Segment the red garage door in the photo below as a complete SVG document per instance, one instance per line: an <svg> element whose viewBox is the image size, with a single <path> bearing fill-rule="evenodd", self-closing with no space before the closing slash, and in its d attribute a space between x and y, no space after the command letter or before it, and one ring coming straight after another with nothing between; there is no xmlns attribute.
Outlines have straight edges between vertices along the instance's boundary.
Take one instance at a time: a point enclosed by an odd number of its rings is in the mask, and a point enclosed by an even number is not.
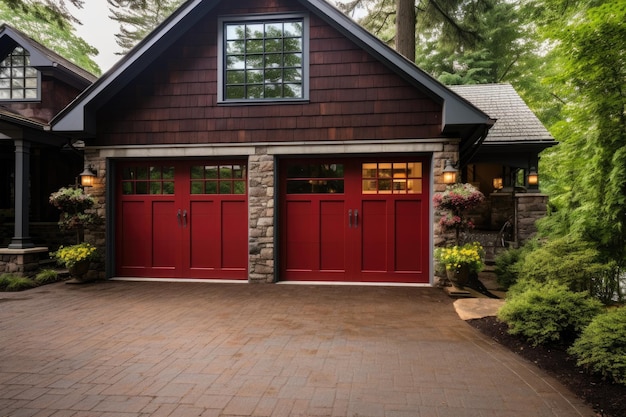
<svg viewBox="0 0 626 417"><path fill-rule="evenodd" d="M427 161L419 158L407 159L364 160L348 159L309 160L285 160L281 166L282 221L281 228L281 278L287 280L324 280L331 281L429 283L428 257L429 215L428 182L424 176L427 171Z"/></svg>
<svg viewBox="0 0 626 417"><path fill-rule="evenodd" d="M172 161L132 162L120 164L118 171L116 213L116 275L129 277L198 278L247 279L247 216L246 167L244 162Z"/></svg>

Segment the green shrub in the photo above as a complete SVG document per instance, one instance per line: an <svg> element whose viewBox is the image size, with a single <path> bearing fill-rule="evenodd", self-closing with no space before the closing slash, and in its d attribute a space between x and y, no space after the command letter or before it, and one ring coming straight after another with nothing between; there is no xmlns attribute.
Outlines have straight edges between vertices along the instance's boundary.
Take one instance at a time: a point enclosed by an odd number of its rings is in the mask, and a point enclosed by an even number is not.
<svg viewBox="0 0 626 417"><path fill-rule="evenodd" d="M600 373L603 377L611 379L615 382L626 385L626 307L621 307L609 311L594 318L569 350L571 354L577 357L577 364L592 372Z"/></svg>
<svg viewBox="0 0 626 417"><path fill-rule="evenodd" d="M524 288L515 288L498 313L498 318L509 326L509 334L520 335L535 346L543 344L558 343L566 344L573 340L603 308L599 301L588 296L587 292L572 292L564 285L556 283L547 283L543 284L527 280L517 285Z"/></svg>
<svg viewBox="0 0 626 417"><path fill-rule="evenodd" d="M43 285L53 283L58 281L59 277L57 271L56 271L52 269L42 269L35 277L35 282L39 285Z"/></svg>
<svg viewBox="0 0 626 417"><path fill-rule="evenodd" d="M599 288L609 288L605 281L610 278L618 279L611 271L615 268L600 261L602 256L594 244L580 240L565 237L547 241L545 244L528 253L518 265L519 279L525 279L540 282L555 282L565 284L574 292L588 291L593 294ZM606 295L601 298L606 299Z"/></svg>
<svg viewBox="0 0 626 417"><path fill-rule="evenodd" d="M495 272L498 284L505 289L507 289L513 285L518 280L518 272L516 266L522 257L523 252L522 249L516 248L511 248L506 251L501 253L496 257L494 271Z"/></svg>
<svg viewBox="0 0 626 417"><path fill-rule="evenodd" d="M12 274L5 273L5 274L0 275L0 291L20 291L36 287L37 285L32 279Z"/></svg>

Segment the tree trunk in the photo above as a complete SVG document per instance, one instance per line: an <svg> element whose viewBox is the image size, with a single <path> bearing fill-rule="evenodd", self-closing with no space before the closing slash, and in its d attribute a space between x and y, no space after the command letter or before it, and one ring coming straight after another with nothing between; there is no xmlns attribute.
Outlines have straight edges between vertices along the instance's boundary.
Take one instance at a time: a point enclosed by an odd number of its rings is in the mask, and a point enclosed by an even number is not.
<svg viewBox="0 0 626 417"><path fill-rule="evenodd" d="M396 50L412 62L415 62L415 27L416 21L415 0L396 0L397 5L396 16Z"/></svg>

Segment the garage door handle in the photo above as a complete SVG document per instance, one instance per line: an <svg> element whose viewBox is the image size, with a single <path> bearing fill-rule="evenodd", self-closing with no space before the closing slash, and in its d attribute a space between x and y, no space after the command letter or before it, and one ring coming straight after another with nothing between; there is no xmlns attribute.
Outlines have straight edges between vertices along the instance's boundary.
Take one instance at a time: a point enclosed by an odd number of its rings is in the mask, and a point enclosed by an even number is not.
<svg viewBox="0 0 626 417"><path fill-rule="evenodd" d="M187 212L185 209L183 212L183 227L186 228L187 226Z"/></svg>
<svg viewBox="0 0 626 417"><path fill-rule="evenodd" d="M352 211L350 208L348 211L348 227L351 228L352 226Z"/></svg>
<svg viewBox="0 0 626 417"><path fill-rule="evenodd" d="M358 209L355 209L354 220L354 227L357 228L358 226Z"/></svg>
<svg viewBox="0 0 626 417"><path fill-rule="evenodd" d="M181 211L182 210L178 209L177 214L177 222L179 227L182 227L181 215Z"/></svg>

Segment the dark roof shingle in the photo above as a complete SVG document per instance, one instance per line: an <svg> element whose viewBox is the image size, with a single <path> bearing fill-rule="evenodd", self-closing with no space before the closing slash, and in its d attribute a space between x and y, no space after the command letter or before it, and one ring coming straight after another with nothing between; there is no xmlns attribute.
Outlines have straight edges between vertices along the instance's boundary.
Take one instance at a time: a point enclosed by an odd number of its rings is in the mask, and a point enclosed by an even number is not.
<svg viewBox="0 0 626 417"><path fill-rule="evenodd" d="M450 89L480 109L491 117L498 120L489 131L484 143L523 142L555 142L553 137L516 91L511 84L478 84L476 85L459 85L449 86Z"/></svg>

